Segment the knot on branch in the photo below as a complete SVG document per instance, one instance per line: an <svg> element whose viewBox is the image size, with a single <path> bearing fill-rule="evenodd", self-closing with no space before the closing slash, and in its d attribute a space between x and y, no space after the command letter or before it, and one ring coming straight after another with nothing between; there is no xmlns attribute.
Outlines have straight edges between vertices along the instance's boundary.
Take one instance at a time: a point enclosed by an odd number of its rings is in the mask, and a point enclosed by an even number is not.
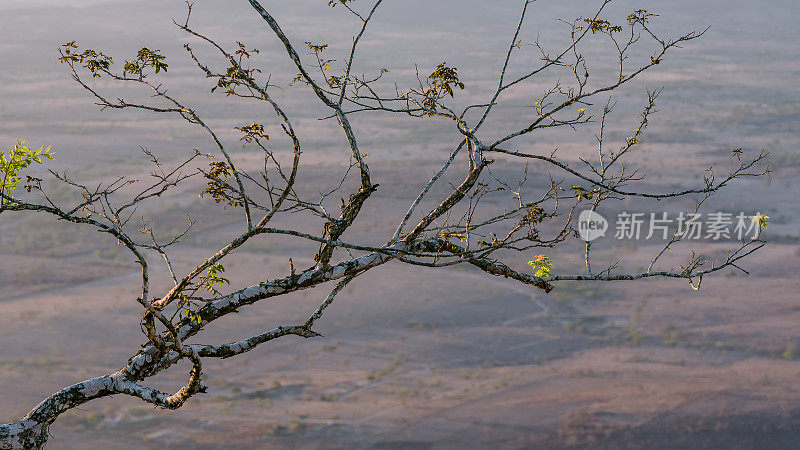
<svg viewBox="0 0 800 450"><path fill-rule="evenodd" d="M306 327L299 327L294 330L294 334L306 338L322 337L322 334L316 332Z"/></svg>

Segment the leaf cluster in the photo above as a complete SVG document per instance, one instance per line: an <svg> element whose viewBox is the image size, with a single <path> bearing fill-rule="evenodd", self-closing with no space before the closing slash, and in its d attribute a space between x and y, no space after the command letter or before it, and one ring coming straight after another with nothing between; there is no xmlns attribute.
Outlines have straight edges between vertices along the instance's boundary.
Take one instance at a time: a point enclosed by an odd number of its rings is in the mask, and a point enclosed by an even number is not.
<svg viewBox="0 0 800 450"><path fill-rule="evenodd" d="M142 47L137 53L136 59L132 61L126 61L124 66L123 77L128 73L139 76L144 76L144 70L148 67L154 68L154 72L158 73L163 70L165 72L168 70L168 65L165 61L166 57L160 53L162 50L151 50L146 47Z"/></svg>
<svg viewBox="0 0 800 450"><path fill-rule="evenodd" d="M88 69L94 78L100 78L100 72L107 72L113 63L113 58L98 51L91 49L87 49L79 53L75 53L78 46L77 42L73 40L62 45L63 48L59 62L73 64L77 63Z"/></svg>
<svg viewBox="0 0 800 450"><path fill-rule="evenodd" d="M658 14L651 13L645 9L639 9L628 15L627 20L629 25L633 25L637 23L644 25L648 23L650 19L654 18L658 16Z"/></svg>
<svg viewBox="0 0 800 450"><path fill-rule="evenodd" d="M248 50L245 45L239 41L235 41L238 48L234 53L238 56L238 62L235 58L230 58L231 65L227 68L224 75L218 75L217 83L211 90L212 94L219 88L225 89L226 96L237 95L236 88L241 85L248 86L251 79L255 78L256 73L261 73L261 70L254 68L244 68L242 65L244 59L249 59L252 54L260 54L259 50L255 48Z"/></svg>
<svg viewBox="0 0 800 450"><path fill-rule="evenodd" d="M538 224L542 222L547 216L547 215L541 207L535 204L530 204L525 210L525 214L522 218L520 223L521 225Z"/></svg>
<svg viewBox="0 0 800 450"><path fill-rule="evenodd" d="M250 144L253 141L260 142L260 140L269 140L269 136L264 130L263 124L253 123L253 124L241 126L242 127L235 127L233 128L243 133L243 135L240 140Z"/></svg>
<svg viewBox="0 0 800 450"><path fill-rule="evenodd" d="M0 175L2 175L2 180L0 180L0 193L5 194L14 190L18 187L21 177L20 171L34 163L38 164L42 164L42 158L53 159L53 154L50 150L50 146L33 150L26 146L24 140L17 140L15 147L7 152L0 150ZM28 182L34 179L28 176Z"/></svg>
<svg viewBox="0 0 800 450"><path fill-rule="evenodd" d="M229 165L223 161L215 161L210 163L210 170L204 175L209 179L206 189L201 192L200 198L207 194L214 199L216 203L222 203L225 210L227 206L238 207L244 207L244 202L241 197L233 187L225 180L232 174Z"/></svg>
<svg viewBox="0 0 800 450"><path fill-rule="evenodd" d="M442 62L437 66L436 70L427 77L429 87L424 94L423 105L426 109L431 111L427 114L432 115L436 108L437 101L447 95L454 98L454 92L453 87L455 86L463 90L465 87L464 83L459 80L458 76L457 69L446 65L446 62Z"/></svg>
<svg viewBox="0 0 800 450"><path fill-rule="evenodd" d="M551 275L552 264L552 260L545 255L541 254L536 257L536 259L527 263L536 269L535 276L540 277L546 277Z"/></svg>
<svg viewBox="0 0 800 450"><path fill-rule="evenodd" d="M597 188L589 190L581 186L573 185L570 190L574 191L577 197L577 201L581 201L584 199L591 200L597 195L601 194L602 192L601 188Z"/></svg>
<svg viewBox="0 0 800 450"><path fill-rule="evenodd" d="M333 8L340 4L342 5L346 5L347 3L351 3L355 0L329 0L327 5Z"/></svg>
<svg viewBox="0 0 800 450"><path fill-rule="evenodd" d="M206 274L199 277L201 287L202 287L209 292L215 295L219 295L219 292L216 287L217 286L221 287L225 284L230 284L230 280L222 275L225 271L223 264L214 264L209 267Z"/></svg>
<svg viewBox="0 0 800 450"><path fill-rule="evenodd" d="M622 27L617 25L612 25L608 20L593 18L578 18L586 23L589 28L593 34L599 32L610 35L613 33L622 31ZM629 23L633 24L635 22L630 22L632 14L628 19ZM575 27L579 30L583 27Z"/></svg>

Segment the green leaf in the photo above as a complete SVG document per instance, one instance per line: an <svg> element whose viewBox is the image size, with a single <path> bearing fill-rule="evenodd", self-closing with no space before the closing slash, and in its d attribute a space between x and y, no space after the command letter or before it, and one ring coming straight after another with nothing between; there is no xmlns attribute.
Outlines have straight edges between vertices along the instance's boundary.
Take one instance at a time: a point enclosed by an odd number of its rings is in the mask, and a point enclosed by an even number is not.
<svg viewBox="0 0 800 450"><path fill-rule="evenodd" d="M0 192L7 195L18 187L21 177L21 171L29 166L33 163L42 164L42 157L49 159L53 159L53 154L50 146L32 150L25 145L25 141L18 139L13 149L7 151L0 151Z"/></svg>

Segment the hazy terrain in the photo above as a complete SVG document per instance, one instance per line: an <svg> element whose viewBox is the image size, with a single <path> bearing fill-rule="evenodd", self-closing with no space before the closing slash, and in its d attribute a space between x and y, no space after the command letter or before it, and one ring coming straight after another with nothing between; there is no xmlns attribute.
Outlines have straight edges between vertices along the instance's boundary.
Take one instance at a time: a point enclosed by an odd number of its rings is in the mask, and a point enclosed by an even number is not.
<svg viewBox="0 0 800 450"><path fill-rule="evenodd" d="M389 263L357 278L339 297L318 325L325 338L312 340L284 338L231 360L206 363L208 391L174 412L160 411L131 398L102 399L65 414L51 429L49 448L496 448L796 448L800 438L800 276L800 89L799 4L789 1L676 1L616 1L609 16L622 20L630 9L645 7L661 14L658 28L672 36L711 25L707 35L671 55L654 71L614 95L618 103L609 134L619 140L634 126L647 88L665 87L643 147L630 163L650 174L644 185L656 192L695 185L709 165L722 172L731 165L730 148L770 151L774 171L769 180L743 180L706 204L705 211L763 212L771 217L766 248L746 263L750 277L731 271L703 281L702 291L693 291L683 279L606 284L561 283L551 294L461 268L432 270ZM74 39L123 59L143 46L163 49L171 65L164 85L197 108L235 149L234 125L266 120L264 107L209 95L210 85L180 48L186 40L170 21L184 18L184 2L58 1L0 2L0 143L5 149L22 137L32 146L52 145L57 155L51 166L89 184L121 174L146 177L150 169L138 146L146 146L169 163L196 149L212 150L203 133L175 118L133 112L99 111L56 60L58 44ZM42 217L2 214L0 224L0 422L16 420L51 393L69 384L119 368L146 341L139 330L138 269L107 237ZM359 71L389 67L398 83L413 79L415 62L423 73L443 60L457 67L468 88L455 99L456 106L483 101L490 95L521 1L389 1L365 37ZM384 243L412 198L459 138L449 124L428 120L365 114L354 121L362 149L369 152L374 176L381 186L345 238ZM343 168L345 149L332 121L317 121L320 112L302 87L287 87L294 74L276 41L244 0L222 8L218 2L196 1L194 27L230 46L236 39L263 50L256 60L281 88L276 96L296 123L305 147L301 177L304 193L319 193ZM192 182L143 211L163 234L181 229L188 211L199 222L174 258L178 271L187 271L239 231L240 217L196 196L203 185ZM231 341L304 317L328 292L315 289L262 303L209 327L199 342ZM340 58L356 26L324 1L270 2L292 41L330 41L332 54ZM300 268L310 262L316 245L272 237L249 245L226 264L233 287L284 275L290 256ZM533 6L524 42L563 43L565 30L553 20L591 14L598 2L538 0ZM540 133L525 142L531 151L574 159L593 156L595 127L584 130ZM642 268L659 248L658 242L605 240L598 244L598 260L620 259L622 268ZM523 124L532 98L556 80L547 77L529 91L517 91L484 131L493 135ZM609 203L603 213L676 211L693 207L690 199L656 204L638 201ZM680 264L692 248L717 259L732 244L699 241L681 249L666 264ZM560 270L581 270L580 244L573 242L552 256ZM155 379L154 386L171 391L186 379L182 366ZM599 75L611 73L608 48L598 44L594 63ZM530 166L531 188L547 186L548 167ZM536 49L526 45L513 71L537 62ZM245 167L258 169L258 154L247 148L237 155ZM517 167L499 158L492 170L514 177ZM155 290L167 287L167 275L154 279ZM147 98L142 91L122 91L129 98Z"/></svg>

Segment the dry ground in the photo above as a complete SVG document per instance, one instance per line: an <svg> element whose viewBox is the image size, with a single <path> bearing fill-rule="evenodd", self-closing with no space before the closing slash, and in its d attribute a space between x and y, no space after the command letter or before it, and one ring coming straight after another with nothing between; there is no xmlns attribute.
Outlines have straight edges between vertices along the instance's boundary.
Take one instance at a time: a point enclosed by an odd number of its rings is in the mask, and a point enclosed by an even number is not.
<svg viewBox="0 0 800 450"><path fill-rule="evenodd" d="M772 216L767 247L746 264L751 276L730 272L705 280L697 293L685 281L659 280L612 284L564 283L549 295L463 268L433 270L390 263L358 278L341 294L318 326L325 338L310 340L287 337L231 360L206 363L208 393L193 399L178 412L164 412L129 398L102 399L69 412L52 427L49 448L372 448L376 449L527 448L795 448L800 440L800 314L799 155L800 95L793 87L800 73L793 21L800 13L794 3L705 2L701 8L686 0L655 7L674 30L712 23L711 32L647 79L647 86L666 86L650 135L632 163L650 172L647 188L662 191L693 184L704 169L728 167L731 147L771 150L776 170L769 182L745 181L708 204L707 210L762 212ZM96 234L40 218L3 215L0 231L0 421L16 420L45 396L73 382L117 369L144 341L138 326L137 271L126 255ZM163 19L180 16L180 2L169 3L169 17L146 2L79 9L2 8L0 136L5 146L24 136L34 145L53 143L60 168L69 168L76 178L90 181L118 173L146 175L148 170L136 146L147 145L170 161L188 149L208 145L193 129L156 117L92 112L87 98L53 62L56 43L76 38L122 51L143 44L162 47L179 56L178 39ZM368 117L358 130L381 187L346 238L383 242L419 186L452 144L453 134L427 122ZM433 41L427 34L436 21L427 16L402 29L391 21L369 41L368 59L379 66L392 59L379 49L402 40L399 68L452 58L474 89L463 94L476 101L491 87L495 52L506 40L479 39L473 48L450 56L463 34L456 18L443 15ZM199 223L175 258L178 270L187 270L237 230L238 218L195 198L199 186L192 184L163 199L147 211L162 232L178 231L188 210ZM316 290L260 303L210 327L197 341L218 344L304 318L326 293ZM308 263L314 247L286 239L264 239L236 254L226 266L235 286L284 275L291 255L298 266ZM325 135L334 128L287 91L281 98L297 116L308 147L301 181L309 193L331 178L341 148ZM243 37L265 49L264 59L279 57L245 7L218 8L198 1L198 20L226 42ZM207 82L176 62L171 71L175 92L193 96L221 128L252 120L253 106L215 106L205 95ZM626 269L640 268L659 248L652 242L621 242L609 238L598 245L597 262L618 258ZM546 155L556 146L567 160L593 154L592 129L587 133L543 134L530 148ZM300 2L283 16L299 42L325 33L327 16L307 16ZM621 138L634 122L644 83L622 94L614 137ZM514 18L516 5L489 11L471 2L482 22L469 30L477 36ZM627 210L672 212L690 207L689 201L658 204L635 202L609 204L608 215ZM555 6L540 0L537 12L546 18L586 14L578 2ZM574 243L552 256L558 269L580 268L580 248ZM152 383L169 391L185 380L184 368L175 368ZM724 252L723 244L704 242L694 248L715 258ZM511 111L490 129L513 127L523 117ZM547 168L531 167L532 188L544 184ZM510 176L514 167L499 158L492 170ZM257 154L244 152L241 164L256 168ZM688 246L667 262L675 265L688 254ZM515 255L520 269L531 255ZM164 276L156 279L156 290L166 287ZM217 14L203 16L203 6ZM528 98L511 98L522 106Z"/></svg>

